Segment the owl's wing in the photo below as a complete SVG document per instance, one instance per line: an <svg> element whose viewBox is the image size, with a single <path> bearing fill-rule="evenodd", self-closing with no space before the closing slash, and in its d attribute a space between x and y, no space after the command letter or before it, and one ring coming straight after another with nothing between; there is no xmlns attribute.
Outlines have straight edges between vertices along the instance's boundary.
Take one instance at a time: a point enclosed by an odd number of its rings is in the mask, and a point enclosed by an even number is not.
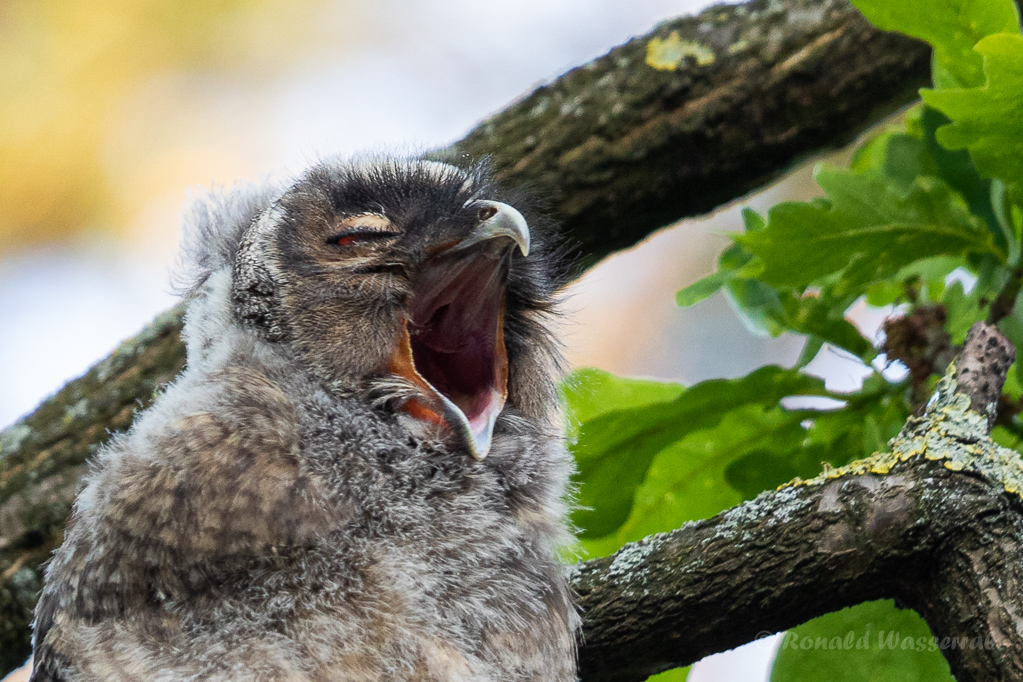
<svg viewBox="0 0 1023 682"><path fill-rule="evenodd" d="M294 421L263 401L249 401L249 407L236 405L221 412L197 412L171 422L155 437L122 439L106 452L80 496L63 544L50 565L34 623L36 681L62 680L62 668L75 669L83 653L69 632L113 621L140 627L156 627L165 603L174 603L211 590L210 583L225 571L241 571L261 561L285 555L296 548L312 546L345 524L350 514L326 493L319 479L304 470L297 449L300 445ZM147 451L137 449L143 441Z"/></svg>

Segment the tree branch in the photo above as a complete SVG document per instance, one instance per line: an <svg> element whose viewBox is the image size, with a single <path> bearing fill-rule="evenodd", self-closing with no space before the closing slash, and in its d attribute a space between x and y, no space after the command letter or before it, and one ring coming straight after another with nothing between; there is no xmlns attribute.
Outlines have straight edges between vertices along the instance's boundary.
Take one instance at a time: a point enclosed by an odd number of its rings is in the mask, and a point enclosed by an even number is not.
<svg viewBox="0 0 1023 682"><path fill-rule="evenodd" d="M672 20L544 86L477 127L446 153L491 157L500 181L546 193L569 238L579 245L579 261L588 266L612 252L633 245L653 231L682 218L704 214L777 178L807 156L845 145L866 128L916 98L917 89L928 83L930 50L923 44L897 34L879 32L844 0L757 0L742 4L713 6L698 15ZM707 52L656 68L658 40Z"/></svg>
<svg viewBox="0 0 1023 682"><path fill-rule="evenodd" d="M1015 353L1012 346L994 329L979 323L971 331L958 362L948 371L924 417L910 419L891 450L804 482L798 480L713 517L624 547L615 555L578 565L572 577L584 612L584 645L580 654L581 677L588 682L639 680L662 670L682 666L753 640L759 634L784 630L821 615L872 599L891 598L922 613L936 637L987 643L979 647L942 647L956 679L974 681L1023 679L1023 565L1018 561L1023 551L1023 462L1017 452L998 447L986 437L996 403L989 398L995 385L999 390Z"/></svg>
<svg viewBox="0 0 1023 682"><path fill-rule="evenodd" d="M922 43L874 29L843 0L756 0L743 5L713 7L696 16L673 20L548 84L488 120L440 156L490 156L500 181L541 192L576 248L581 268L634 243L665 224L712 210L777 177L807 156L845 144L868 126L911 101L927 77L928 51ZM136 409L148 406L159 386L171 380L184 364L184 351L179 339L181 309L166 313L81 378L71 382L24 419L0 433L0 672L12 668L29 653L27 624L41 583L40 565L61 540L62 529L88 454L113 431L128 427Z"/></svg>

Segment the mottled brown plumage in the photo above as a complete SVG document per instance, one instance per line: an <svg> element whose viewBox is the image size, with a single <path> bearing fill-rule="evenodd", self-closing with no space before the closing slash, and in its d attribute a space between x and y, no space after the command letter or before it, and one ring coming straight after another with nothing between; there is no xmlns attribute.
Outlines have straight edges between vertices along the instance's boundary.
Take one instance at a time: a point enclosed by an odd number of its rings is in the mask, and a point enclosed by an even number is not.
<svg viewBox="0 0 1023 682"><path fill-rule="evenodd" d="M546 328L552 293L542 222L530 216L531 246L520 213L499 201L484 172L419 161L378 160L318 165L288 188L248 189L198 203L191 225L189 309L186 317L187 369L132 426L98 453L46 582L36 613L34 681L326 680L574 680L577 618L555 553L567 540L564 492L571 465L563 448L553 382L559 356Z"/></svg>

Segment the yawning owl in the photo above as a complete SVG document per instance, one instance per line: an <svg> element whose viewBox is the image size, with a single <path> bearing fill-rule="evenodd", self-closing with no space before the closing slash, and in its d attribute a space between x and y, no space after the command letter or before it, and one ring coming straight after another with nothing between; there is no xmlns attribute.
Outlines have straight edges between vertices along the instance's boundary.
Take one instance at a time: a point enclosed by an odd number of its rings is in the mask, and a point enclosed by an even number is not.
<svg viewBox="0 0 1023 682"><path fill-rule="evenodd" d="M563 446L554 384L560 359L549 330L553 293L545 224L493 188L483 168L462 169L431 161L381 159L320 163L288 187L241 190L197 204L186 254L193 277L185 323L187 369L134 424L99 451L52 563L35 616L35 681L181 681L575 680L576 613L556 555L567 540L565 487L572 466Z"/></svg>

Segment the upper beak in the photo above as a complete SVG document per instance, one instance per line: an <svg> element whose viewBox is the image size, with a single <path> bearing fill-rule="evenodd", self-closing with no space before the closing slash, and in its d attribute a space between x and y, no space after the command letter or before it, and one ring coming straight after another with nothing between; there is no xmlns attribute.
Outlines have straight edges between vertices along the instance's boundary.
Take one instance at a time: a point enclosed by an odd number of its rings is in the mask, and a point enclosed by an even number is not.
<svg viewBox="0 0 1023 682"><path fill-rule="evenodd" d="M469 205L477 209L479 215L484 217L471 234L452 249L461 250L491 239L506 237L511 239L518 245L523 256L528 256L530 248L530 234L527 222L520 212L513 207L504 203L486 200L479 200Z"/></svg>

